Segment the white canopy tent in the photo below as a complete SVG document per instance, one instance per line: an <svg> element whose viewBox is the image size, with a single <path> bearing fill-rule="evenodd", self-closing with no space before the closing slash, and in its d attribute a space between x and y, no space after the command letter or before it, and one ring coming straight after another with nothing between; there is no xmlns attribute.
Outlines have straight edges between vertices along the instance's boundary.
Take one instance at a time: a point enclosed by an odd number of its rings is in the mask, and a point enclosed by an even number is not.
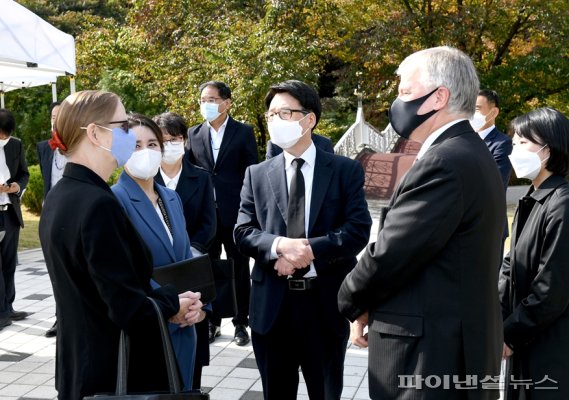
<svg viewBox="0 0 569 400"><path fill-rule="evenodd" d="M41 85L51 84L53 101L57 100L57 94L55 88L55 83L58 76L70 76L71 93L75 92L74 81L74 76L76 72L74 37L59 30L13 0L0 0L0 87L1 107L4 108L4 93L16 89Z"/></svg>

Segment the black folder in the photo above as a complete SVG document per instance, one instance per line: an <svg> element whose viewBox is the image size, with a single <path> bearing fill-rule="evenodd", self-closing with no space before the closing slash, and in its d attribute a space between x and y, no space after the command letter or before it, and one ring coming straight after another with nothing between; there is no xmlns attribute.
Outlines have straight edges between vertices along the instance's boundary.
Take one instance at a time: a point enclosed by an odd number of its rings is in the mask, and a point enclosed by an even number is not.
<svg viewBox="0 0 569 400"><path fill-rule="evenodd" d="M201 292L201 300L204 304L212 302L216 297L215 282L210 259L208 253L200 256L174 263L154 268L152 278L161 285L171 284L178 290L178 294L186 291Z"/></svg>

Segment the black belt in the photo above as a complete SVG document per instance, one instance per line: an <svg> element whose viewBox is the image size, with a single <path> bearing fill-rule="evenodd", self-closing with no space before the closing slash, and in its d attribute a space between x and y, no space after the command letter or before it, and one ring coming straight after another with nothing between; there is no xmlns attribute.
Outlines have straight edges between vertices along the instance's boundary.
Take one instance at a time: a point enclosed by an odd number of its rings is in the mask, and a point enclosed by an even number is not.
<svg viewBox="0 0 569 400"><path fill-rule="evenodd" d="M0 211L7 211L10 204L3 204L5 205L0 205Z"/></svg>
<svg viewBox="0 0 569 400"><path fill-rule="evenodd" d="M294 291L303 291L310 290L315 288L317 284L317 279L314 277L310 278L296 279L287 279L288 289Z"/></svg>

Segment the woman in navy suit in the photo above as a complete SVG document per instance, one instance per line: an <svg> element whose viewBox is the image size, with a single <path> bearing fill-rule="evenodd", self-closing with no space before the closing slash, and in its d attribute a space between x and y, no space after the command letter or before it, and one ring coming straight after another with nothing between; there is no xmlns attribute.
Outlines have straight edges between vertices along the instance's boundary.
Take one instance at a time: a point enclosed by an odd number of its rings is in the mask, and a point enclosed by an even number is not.
<svg viewBox="0 0 569 400"><path fill-rule="evenodd" d="M161 131L151 119L141 115L130 115L128 119L136 136L136 149L125 165L125 169L112 189L128 215L152 253L153 265L157 267L192 258L189 238L186 231L181 201L178 195L173 191L154 183L154 177L162 161L163 139ZM196 335L194 325L183 327L170 323L170 332L185 390L191 390L196 348ZM205 312L200 310L199 322L205 317ZM151 281L154 287L158 286L157 282Z"/></svg>

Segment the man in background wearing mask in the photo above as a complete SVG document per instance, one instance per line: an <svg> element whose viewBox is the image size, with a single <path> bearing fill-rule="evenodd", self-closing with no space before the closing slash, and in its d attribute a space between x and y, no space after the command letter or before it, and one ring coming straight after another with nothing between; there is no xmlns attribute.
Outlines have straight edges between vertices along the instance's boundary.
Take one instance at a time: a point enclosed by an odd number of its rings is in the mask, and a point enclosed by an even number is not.
<svg viewBox="0 0 569 400"><path fill-rule="evenodd" d="M340 283L356 263L356 255L368 244L371 221L364 195L364 172L359 162L325 152L313 144L311 135L320 118L321 104L317 91L303 82L290 80L271 87L265 98L266 116L271 142L285 150L282 154L247 169L241 196L241 206L234 234L239 251L256 259L251 275L252 281L250 317L253 347L262 382L265 399L296 400L301 366L310 399L340 399L343 385L343 365L349 332L349 323L338 311L336 299Z"/></svg>
<svg viewBox="0 0 569 400"><path fill-rule="evenodd" d="M498 130L495 125L495 120L499 113L499 98L496 92L492 90L480 90L476 102L476 111L470 122L473 128L480 136L484 141L491 153L498 166L502 179L505 191L507 189L512 168L508 157L511 153L513 148L512 139Z"/></svg>
<svg viewBox="0 0 569 400"><path fill-rule="evenodd" d="M338 295L339 310L354 323L352 340L356 345L369 348L369 391L371 399L498 399L497 385L491 387L479 382L489 376L493 378L499 375L502 346L502 317L498 301L496 265L499 261L505 214L505 194L496 164L484 144L477 136L468 121L474 113L479 82L473 62L462 51L449 47L437 47L413 53L401 63L397 72L400 77L399 94L389 110L390 123L399 135L422 143L417 160L402 180L382 214L377 241L369 245L356 266L343 282Z"/></svg>
<svg viewBox="0 0 569 400"><path fill-rule="evenodd" d="M249 258L243 255L237 250L232 235L239 207L240 193L246 168L258 162L258 154L256 142L252 127L234 120L228 113L231 106L231 90L224 82L210 81L200 85L200 111L206 121L188 130L188 154L190 162L210 172L213 182L217 214L217 225L216 236L208 251L213 260L220 258L222 244L228 258L234 259L237 304L238 308L237 314L232 321L235 327L235 341L237 345L243 346L249 343L249 335L247 331L250 288ZM221 317L215 315L215 306L210 319L210 344L220 333Z"/></svg>
<svg viewBox="0 0 569 400"><path fill-rule="evenodd" d="M498 130L495 125L495 120L499 113L499 97L495 91L483 89L479 91L476 103L476 111L470 122L473 128L480 136L484 141L496 162L501 175L505 192L509 183L512 166L508 157L511 153L513 148L512 139ZM505 241L509 234L508 220L506 219L502 243L501 254L503 254ZM502 263L500 259L497 269L499 271Z"/></svg>

